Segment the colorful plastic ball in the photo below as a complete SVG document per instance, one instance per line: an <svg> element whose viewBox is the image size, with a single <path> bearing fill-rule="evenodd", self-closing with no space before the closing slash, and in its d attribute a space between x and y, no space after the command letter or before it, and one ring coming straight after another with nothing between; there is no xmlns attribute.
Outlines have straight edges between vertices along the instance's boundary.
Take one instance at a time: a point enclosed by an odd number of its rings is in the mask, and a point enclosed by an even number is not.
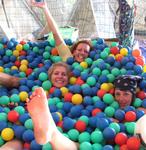
<svg viewBox="0 0 146 150"><path fill-rule="evenodd" d="M69 131L69 130L74 128L75 122L74 120L68 117L65 117L63 120L63 128L65 131Z"/></svg>
<svg viewBox="0 0 146 150"><path fill-rule="evenodd" d="M115 130L112 128L108 127L104 129L103 132L103 137L107 140L111 140L115 138L116 134Z"/></svg>
<svg viewBox="0 0 146 150"><path fill-rule="evenodd" d="M139 150L141 145L140 139L138 137L134 136L129 138L128 137L127 144L127 148L133 150Z"/></svg>
<svg viewBox="0 0 146 150"><path fill-rule="evenodd" d="M9 111L7 116L9 121L14 123L18 121L19 119L19 113L17 111L13 110L10 111L10 113Z"/></svg>
<svg viewBox="0 0 146 150"><path fill-rule="evenodd" d="M79 132L79 131L75 129L72 129L67 132L67 133L70 139L74 141L77 141L78 140Z"/></svg>
<svg viewBox="0 0 146 150"><path fill-rule="evenodd" d="M115 57L117 61L121 61L122 60L124 56L121 54L117 54Z"/></svg>
<svg viewBox="0 0 146 150"><path fill-rule="evenodd" d="M27 44L27 43L23 45L23 50L27 50L25 51L29 50L30 47L29 44Z"/></svg>
<svg viewBox="0 0 146 150"><path fill-rule="evenodd" d="M92 110L92 116L96 116L100 111L101 113L101 109L97 108L96 108Z"/></svg>
<svg viewBox="0 0 146 150"><path fill-rule="evenodd" d="M114 54L115 55L119 53L119 49L116 45L115 47L111 47L110 50L111 54Z"/></svg>
<svg viewBox="0 0 146 150"><path fill-rule="evenodd" d="M46 82L45 80L42 84L43 89L47 91L48 90L51 88L52 84L48 79Z"/></svg>
<svg viewBox="0 0 146 150"><path fill-rule="evenodd" d="M101 89L97 91L97 96L101 98L106 94L106 91Z"/></svg>
<svg viewBox="0 0 146 150"><path fill-rule="evenodd" d="M80 116L81 114L82 106L80 105L76 105L72 107L70 111L70 114L72 118L76 118Z"/></svg>
<svg viewBox="0 0 146 150"><path fill-rule="evenodd" d="M114 148L110 145L107 145L103 146L102 150L114 150Z"/></svg>
<svg viewBox="0 0 146 150"><path fill-rule="evenodd" d="M80 133L79 137L78 138L79 143L88 142L90 142L90 135L87 131L85 132Z"/></svg>
<svg viewBox="0 0 146 150"><path fill-rule="evenodd" d="M127 143L127 140L128 138L126 134L122 132L118 133L115 137L115 143L119 145L119 146L123 145Z"/></svg>
<svg viewBox="0 0 146 150"><path fill-rule="evenodd" d="M20 115L19 120L23 125L27 119L28 120L30 117L28 113L24 113Z"/></svg>
<svg viewBox="0 0 146 150"><path fill-rule="evenodd" d="M4 108L0 114L0 121L7 121L7 115L4 111Z"/></svg>
<svg viewBox="0 0 146 150"><path fill-rule="evenodd" d="M76 77L72 77L69 79L69 83L73 85L74 84L76 83L77 78Z"/></svg>
<svg viewBox="0 0 146 150"><path fill-rule="evenodd" d="M120 70L117 68L113 68L111 71L111 73L115 76L121 75L120 74Z"/></svg>
<svg viewBox="0 0 146 150"><path fill-rule="evenodd" d="M17 106L13 109L19 113L19 115L21 115L25 113L25 108L24 107L20 105L21 106Z"/></svg>
<svg viewBox="0 0 146 150"><path fill-rule="evenodd" d="M120 50L120 54L123 54L121 55L125 56L129 53L128 52L127 48L121 48Z"/></svg>
<svg viewBox="0 0 146 150"><path fill-rule="evenodd" d="M107 104L112 104L110 103L114 102L114 100L115 100L113 95L108 93L103 96L103 101Z"/></svg>
<svg viewBox="0 0 146 150"><path fill-rule="evenodd" d="M19 51L18 50L14 50L13 53L14 56L18 57L19 55Z"/></svg>
<svg viewBox="0 0 146 150"><path fill-rule="evenodd" d="M20 64L19 70L23 72L27 72L26 71L28 67L24 64L22 64L21 66Z"/></svg>
<svg viewBox="0 0 146 150"><path fill-rule="evenodd" d="M83 99L82 95L78 94L75 94L73 95L71 100L73 104L78 105L82 103Z"/></svg>
<svg viewBox="0 0 146 150"><path fill-rule="evenodd" d="M14 131L10 128L7 128L3 129L1 133L1 137L6 141L9 141L13 139L14 137Z"/></svg>
<svg viewBox="0 0 146 150"><path fill-rule="evenodd" d="M34 140L34 134L32 130L29 129L25 131L24 132L22 137L25 142L32 142L30 141Z"/></svg>
<svg viewBox="0 0 146 150"><path fill-rule="evenodd" d="M39 80L44 81L46 81L48 78L48 74L44 72L41 72L39 75Z"/></svg>
<svg viewBox="0 0 146 150"><path fill-rule="evenodd" d="M141 51L138 49L134 49L132 52L132 56L137 57L141 56Z"/></svg>
<svg viewBox="0 0 146 150"><path fill-rule="evenodd" d="M97 128L98 128L102 131L109 126L109 121L105 118L97 118L97 123L96 124Z"/></svg>
<svg viewBox="0 0 146 150"><path fill-rule="evenodd" d="M91 139L92 143L101 143L104 139L103 140L103 136L102 132L97 130L97 131L92 132L91 135Z"/></svg>
<svg viewBox="0 0 146 150"><path fill-rule="evenodd" d="M136 119L136 113L133 111L129 111L125 113L125 121L130 122L137 120Z"/></svg>
<svg viewBox="0 0 146 150"><path fill-rule="evenodd" d="M18 127L17 125L14 129L14 131L16 138L17 138L21 140L22 140L23 133L25 132L26 128L23 126L18 125Z"/></svg>
<svg viewBox="0 0 146 150"><path fill-rule="evenodd" d="M25 102L28 97L28 93L24 91L21 91L19 94L20 100L23 102Z"/></svg>
<svg viewBox="0 0 146 150"><path fill-rule="evenodd" d="M20 98L18 94L12 94L10 97L10 102L19 103L20 102Z"/></svg>
<svg viewBox="0 0 146 150"><path fill-rule="evenodd" d="M144 59L146 58L141 57L137 57L135 61L136 66L137 65L144 66L145 64L145 60Z"/></svg>
<svg viewBox="0 0 146 150"><path fill-rule="evenodd" d="M4 95L5 96L1 96L0 99L0 104L3 105L8 105L10 101L10 98L9 97Z"/></svg>
<svg viewBox="0 0 146 150"><path fill-rule="evenodd" d="M114 116L115 118L116 119L120 121L123 121L125 117L125 111L121 109L117 109L115 112Z"/></svg>
<svg viewBox="0 0 146 150"><path fill-rule="evenodd" d="M12 49L14 47L14 43L12 41L8 41L7 44L7 48Z"/></svg>
<svg viewBox="0 0 146 150"><path fill-rule="evenodd" d="M62 93L62 96L64 96L69 92L68 88L64 87L61 87L60 89Z"/></svg>
<svg viewBox="0 0 146 150"><path fill-rule="evenodd" d="M22 44L17 44L16 46L16 50L21 51L23 48Z"/></svg>
<svg viewBox="0 0 146 150"><path fill-rule="evenodd" d="M32 140L30 144L30 150L42 150L42 145L38 144L35 140Z"/></svg>
<svg viewBox="0 0 146 150"><path fill-rule="evenodd" d="M96 143L92 145L92 149L95 150L102 150L102 146L103 148L102 144L98 143Z"/></svg>
<svg viewBox="0 0 146 150"><path fill-rule="evenodd" d="M80 67L81 65L85 70L88 66L88 63L84 61L80 63Z"/></svg>
<svg viewBox="0 0 146 150"><path fill-rule="evenodd" d="M135 128L136 123L134 122L127 122L125 123L126 131L126 132L130 134L134 134Z"/></svg>
<svg viewBox="0 0 146 150"><path fill-rule="evenodd" d="M69 92L70 93L66 93L64 96L64 101L67 102L71 102L73 94Z"/></svg>
<svg viewBox="0 0 146 150"><path fill-rule="evenodd" d="M84 121L78 120L75 124L75 129L79 131L80 132L84 132L86 129L86 123Z"/></svg>
<svg viewBox="0 0 146 150"><path fill-rule="evenodd" d="M43 145L42 148L42 150L53 150L52 147L52 146L48 141L48 143Z"/></svg>
<svg viewBox="0 0 146 150"><path fill-rule="evenodd" d="M4 69L1 65L0 68L0 72L4 72Z"/></svg>
<svg viewBox="0 0 146 150"><path fill-rule="evenodd" d="M90 142L88 142L84 141L86 142L82 142L79 147L80 150L86 150L84 149L92 150L92 146Z"/></svg>
<svg viewBox="0 0 146 150"><path fill-rule="evenodd" d="M24 126L27 128L25 129L29 129L33 130L33 124L32 119L29 119L25 121Z"/></svg>

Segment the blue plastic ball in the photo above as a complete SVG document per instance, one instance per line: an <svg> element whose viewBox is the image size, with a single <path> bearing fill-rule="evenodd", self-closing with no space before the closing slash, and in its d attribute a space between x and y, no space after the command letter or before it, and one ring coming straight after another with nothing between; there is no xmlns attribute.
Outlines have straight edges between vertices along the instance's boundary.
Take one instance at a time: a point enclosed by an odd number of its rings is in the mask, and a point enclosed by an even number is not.
<svg viewBox="0 0 146 150"><path fill-rule="evenodd" d="M32 142L31 140L30 146L30 150L42 150L42 145L39 145L34 139Z"/></svg>
<svg viewBox="0 0 146 150"><path fill-rule="evenodd" d="M30 141L34 140L34 134L32 130L29 129L25 131L24 132L22 136L23 140L26 142L32 142Z"/></svg>
<svg viewBox="0 0 146 150"><path fill-rule="evenodd" d="M116 134L116 131L112 128L108 127L103 130L103 135L106 140L110 140L114 139L114 138Z"/></svg>
<svg viewBox="0 0 146 150"><path fill-rule="evenodd" d="M63 129L67 131L74 128L75 121L72 119L68 117L65 117L63 120Z"/></svg>

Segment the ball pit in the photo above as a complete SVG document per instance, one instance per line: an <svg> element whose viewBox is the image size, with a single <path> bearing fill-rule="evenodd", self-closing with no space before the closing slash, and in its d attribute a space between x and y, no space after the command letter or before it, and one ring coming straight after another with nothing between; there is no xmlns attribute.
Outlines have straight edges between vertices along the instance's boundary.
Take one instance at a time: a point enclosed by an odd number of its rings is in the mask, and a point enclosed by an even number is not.
<svg viewBox="0 0 146 150"><path fill-rule="evenodd" d="M95 150L98 149L108 150L129 148L134 150L132 142L136 143L135 149L138 149L140 144L139 140L134 137L128 138L133 135L135 126L135 121L144 115L143 110L137 110L138 107L146 108L146 97L145 93L146 89L146 68L144 64L144 59L141 55L140 51L136 49L132 52L127 48L119 45L115 42L112 43L110 47L105 44L103 39L93 40L94 50L90 52L89 57L80 63L75 62L73 58L69 58L67 62L71 67L73 75L69 80L69 86L60 88L61 89L54 88L48 78L47 71L52 64L61 60L56 50L53 46L53 42L43 42L39 43L11 40L9 41L4 38L0 41L0 55L2 58L0 62L0 72L3 72L23 78L20 81L20 85L18 89L7 90L5 87L1 87L0 99L0 103L3 107L0 110L0 129L1 133L0 142L0 147L7 141L14 139L14 136L24 142L24 149L40 149L47 150L52 149L51 144L48 143L42 146L36 143L34 139L33 126L32 121L25 107L26 100L31 94L34 89L39 86L42 86L46 92L48 96L50 96L48 104L54 120L57 125L64 134L72 140L80 143L80 150L89 149ZM113 96L114 89L113 88L113 81L118 75L125 74L130 74L130 73L143 76L144 78L140 85L141 90L137 93L135 102L134 102L132 107L128 107L122 110L116 102ZM16 104L12 109L8 107L9 102ZM112 118L119 121L120 123L113 122ZM108 144L110 139L114 140L112 144Z"/></svg>

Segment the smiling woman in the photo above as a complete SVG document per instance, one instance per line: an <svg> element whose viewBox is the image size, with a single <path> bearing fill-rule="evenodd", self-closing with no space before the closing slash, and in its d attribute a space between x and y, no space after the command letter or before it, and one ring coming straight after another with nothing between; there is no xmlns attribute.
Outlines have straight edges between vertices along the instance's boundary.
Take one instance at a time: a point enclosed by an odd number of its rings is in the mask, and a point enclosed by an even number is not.
<svg viewBox="0 0 146 150"><path fill-rule="evenodd" d="M68 83L69 78L70 74L70 70L69 66L65 63L61 62L59 62L54 64L49 68L48 72L49 78L51 81L54 87L60 88L67 85Z"/></svg>

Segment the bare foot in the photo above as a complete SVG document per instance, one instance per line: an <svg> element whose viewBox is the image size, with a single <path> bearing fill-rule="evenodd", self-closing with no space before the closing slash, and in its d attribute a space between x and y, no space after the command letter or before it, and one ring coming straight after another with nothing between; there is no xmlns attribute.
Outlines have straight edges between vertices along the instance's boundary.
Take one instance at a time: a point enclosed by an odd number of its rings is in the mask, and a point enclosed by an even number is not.
<svg viewBox="0 0 146 150"><path fill-rule="evenodd" d="M36 88L35 90L30 97L30 99L28 99L27 106L28 112L29 112L33 122L34 126L34 134L36 141L40 144L45 144L50 141L51 141L52 135L52 133L56 130L57 130L56 126L49 110L47 96L46 98L46 94L43 89L44 88Z"/></svg>

